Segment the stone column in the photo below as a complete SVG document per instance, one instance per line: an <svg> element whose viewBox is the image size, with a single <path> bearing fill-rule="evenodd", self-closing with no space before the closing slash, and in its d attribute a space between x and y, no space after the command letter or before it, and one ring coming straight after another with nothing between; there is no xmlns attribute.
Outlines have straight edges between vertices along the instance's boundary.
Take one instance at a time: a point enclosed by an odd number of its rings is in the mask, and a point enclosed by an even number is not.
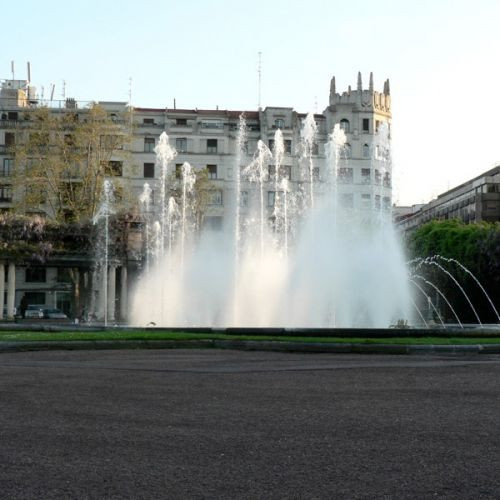
<svg viewBox="0 0 500 500"><path fill-rule="evenodd" d="M15 297L15 277L16 267L14 263L9 263L8 272L8 279L7 302L7 319L13 319L14 315Z"/></svg>
<svg viewBox="0 0 500 500"><path fill-rule="evenodd" d="M107 272L106 268L104 266L99 270L101 270L100 275L99 288L98 301L99 299L98 312L99 318L104 320L108 317L107 314L107 289L108 285Z"/></svg>
<svg viewBox="0 0 500 500"><path fill-rule="evenodd" d="M121 268L121 280L120 303L120 312L122 321L127 321L128 317L128 294L127 271L127 266L123 265Z"/></svg>
<svg viewBox="0 0 500 500"><path fill-rule="evenodd" d="M108 317L108 321L115 321L115 307L116 285L116 265L112 264L109 266L108 277L108 286L107 303Z"/></svg>
<svg viewBox="0 0 500 500"><path fill-rule="evenodd" d="M4 309L4 303L5 281L5 265L3 261L0 261L0 319L1 321L4 317L3 313Z"/></svg>

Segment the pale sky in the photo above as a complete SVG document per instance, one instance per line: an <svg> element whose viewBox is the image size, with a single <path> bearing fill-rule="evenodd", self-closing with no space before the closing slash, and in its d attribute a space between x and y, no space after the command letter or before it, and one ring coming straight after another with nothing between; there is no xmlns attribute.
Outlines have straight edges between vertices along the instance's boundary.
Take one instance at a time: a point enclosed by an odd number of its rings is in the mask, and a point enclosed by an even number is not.
<svg viewBox="0 0 500 500"><path fill-rule="evenodd" d="M132 80L132 101L135 106L164 108L174 106L186 108L256 109L258 101L257 54L262 51L262 106L290 106L301 112L321 111L327 106L330 78L336 75L337 91L347 90L349 84L355 87L358 70L362 72L366 87L370 70L374 72L375 88L382 91L383 81L390 78L393 110L394 202L401 204L424 203L443 191L484 172L500 160L500 42L500 0L433 0L409 1L267 0L248 1L228 0L106 0L40 1L26 0L20 4L2 1L2 49L0 53L0 78L11 78L10 61L15 60L16 78L26 78L26 61L31 61L32 82L38 87L44 86L47 98L54 83L56 100L61 98L63 79L66 83L66 96L82 100L128 100L130 76Z"/></svg>

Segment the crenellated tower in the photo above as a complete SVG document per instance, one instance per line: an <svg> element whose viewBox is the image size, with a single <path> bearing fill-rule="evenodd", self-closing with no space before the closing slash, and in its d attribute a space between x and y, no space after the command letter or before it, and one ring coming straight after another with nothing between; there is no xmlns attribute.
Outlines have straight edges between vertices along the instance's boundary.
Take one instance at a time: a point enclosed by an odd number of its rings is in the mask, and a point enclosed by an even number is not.
<svg viewBox="0 0 500 500"><path fill-rule="evenodd" d="M352 90L350 85L347 90L339 94L336 90L336 85L335 76L332 77L330 87L329 105L324 114L340 118L334 122L339 122L343 118L348 119L351 124L351 132L364 133L371 133L376 132L377 126L377 122L386 122L390 123L391 117L391 100L389 79L385 80L382 93L374 90L373 73L370 73L368 89L363 89L362 78L361 72L358 73L356 90ZM363 119L367 119L371 121L369 128L363 127Z"/></svg>
<svg viewBox="0 0 500 500"><path fill-rule="evenodd" d="M388 137L384 140L378 132L385 122L390 138L391 110L391 100L389 79L384 81L382 92L374 90L373 72L369 74L368 88L364 88L362 74L358 71L356 89L352 90L350 85L343 93L337 92L335 76L331 78L330 86L329 105L324 112L326 119L327 130L331 131L337 122L346 134L348 146L347 151L349 158L347 169L349 177L352 181L353 192L367 200L372 188L370 203L374 206L381 204L390 204L391 200L392 175L388 142Z"/></svg>

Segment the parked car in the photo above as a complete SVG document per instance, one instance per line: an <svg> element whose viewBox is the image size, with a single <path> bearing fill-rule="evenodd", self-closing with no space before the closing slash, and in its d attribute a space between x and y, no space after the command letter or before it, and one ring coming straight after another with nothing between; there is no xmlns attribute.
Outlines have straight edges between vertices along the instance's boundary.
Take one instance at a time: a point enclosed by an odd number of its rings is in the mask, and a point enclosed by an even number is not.
<svg viewBox="0 0 500 500"><path fill-rule="evenodd" d="M44 315L43 311L45 307L45 305L41 305L31 304L33 305L28 305L26 310L25 313L25 318L30 319L41 319L45 316Z"/></svg>
<svg viewBox="0 0 500 500"><path fill-rule="evenodd" d="M43 318L48 319L68 319L67 315L65 313L58 309L43 309Z"/></svg>

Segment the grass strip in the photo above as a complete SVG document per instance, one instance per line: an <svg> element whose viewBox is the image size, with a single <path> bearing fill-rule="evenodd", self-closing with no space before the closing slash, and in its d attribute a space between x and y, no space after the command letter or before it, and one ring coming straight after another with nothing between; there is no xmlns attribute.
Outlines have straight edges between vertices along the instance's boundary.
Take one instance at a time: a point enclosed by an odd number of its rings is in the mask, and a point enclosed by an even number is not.
<svg viewBox="0 0 500 500"><path fill-rule="evenodd" d="M489 344L500 344L500 337L473 338L469 337L396 337L392 338L334 337L305 337L234 335L219 333L198 333L161 331L163 332L150 332L142 330L117 331L107 330L90 332L80 331L45 332L21 331L0 331L0 342L35 341L93 341L104 340L108 341L145 340L200 340L204 339L231 340L274 341L317 343L337 343L419 345L466 345Z"/></svg>

